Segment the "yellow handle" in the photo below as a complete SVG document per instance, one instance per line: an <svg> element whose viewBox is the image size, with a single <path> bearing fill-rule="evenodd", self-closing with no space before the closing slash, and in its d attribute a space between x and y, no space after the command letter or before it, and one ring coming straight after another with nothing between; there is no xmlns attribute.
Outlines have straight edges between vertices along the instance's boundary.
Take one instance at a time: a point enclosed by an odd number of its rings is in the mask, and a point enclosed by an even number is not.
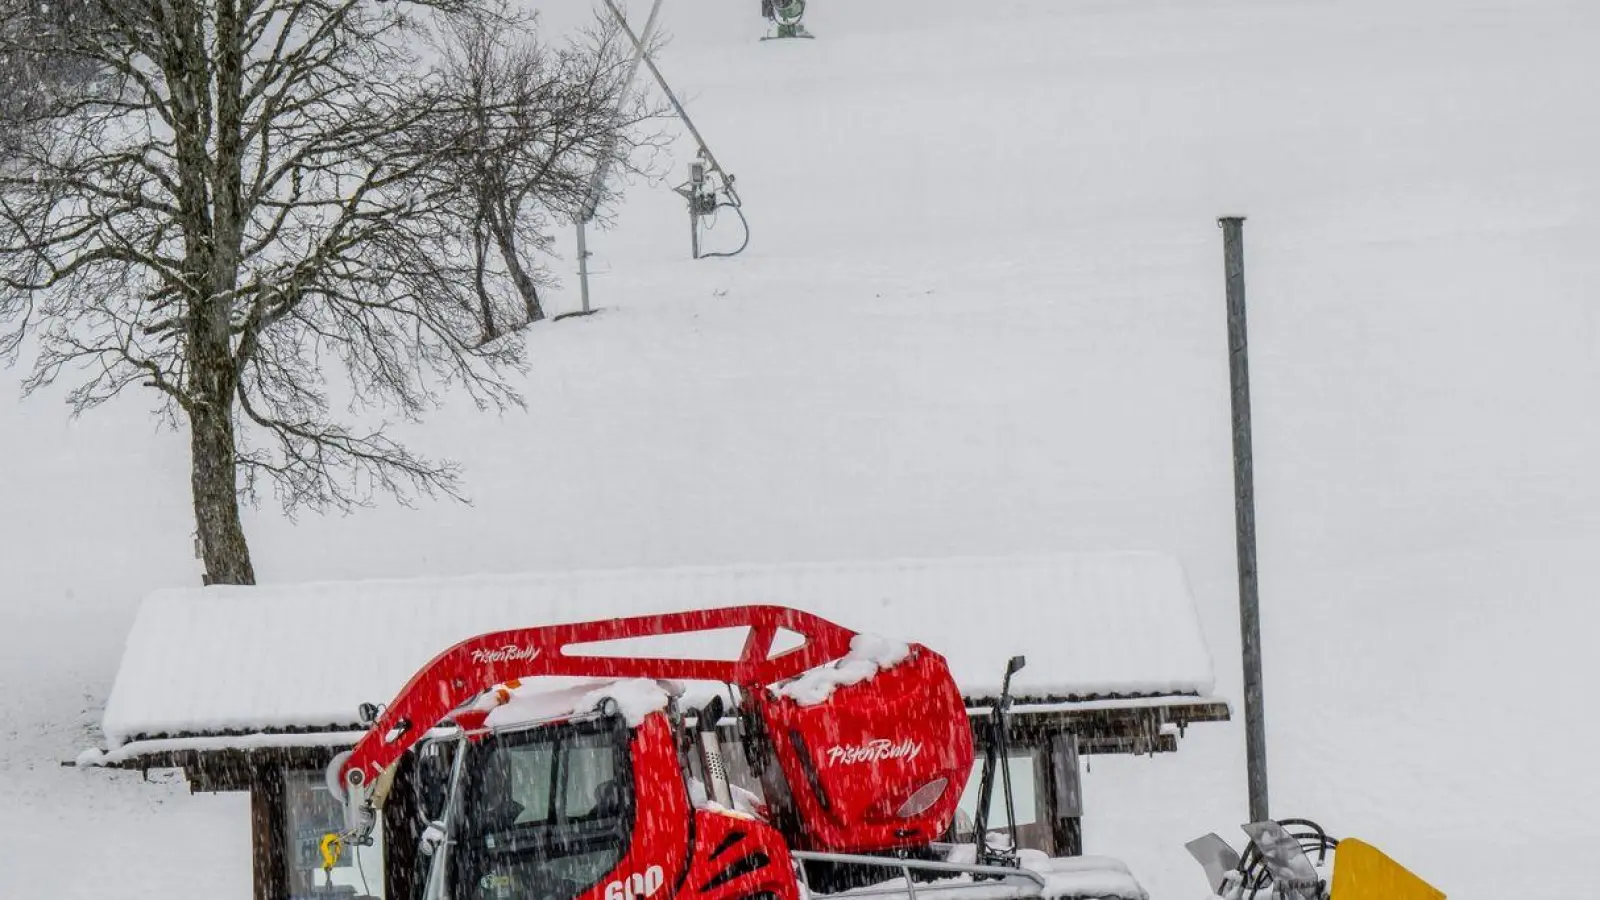
<svg viewBox="0 0 1600 900"><path fill-rule="evenodd" d="M324 871L331 875L331 871L335 866L342 852L343 846L342 838L337 833L328 833L321 839L320 846Z"/></svg>

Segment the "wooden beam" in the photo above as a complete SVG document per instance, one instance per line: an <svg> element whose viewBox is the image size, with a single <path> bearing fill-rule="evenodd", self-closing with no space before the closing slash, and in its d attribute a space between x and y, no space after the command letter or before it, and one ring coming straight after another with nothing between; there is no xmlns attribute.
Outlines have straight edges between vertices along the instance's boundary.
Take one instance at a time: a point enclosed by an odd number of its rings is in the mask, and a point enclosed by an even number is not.
<svg viewBox="0 0 1600 900"><path fill-rule="evenodd" d="M1230 707L1224 702L1183 702L1184 696L1174 696L1171 702L1159 702L1160 698L1124 698L1125 706L1105 706L1119 698L1081 698L1090 708L1072 708L1067 698L1032 698L1030 702L1041 704L1066 704L1066 708L1030 709L1025 705L1012 709L1013 737L1026 741L1027 734L1071 729L1088 739L1102 733L1120 735L1128 731L1127 721L1147 721L1153 713L1157 724L1176 724L1182 729L1195 722L1231 721ZM291 769L324 769L335 754L346 747L319 745L241 749L188 749L159 751L104 765L125 770L183 769L194 792L251 790L252 772L257 765L273 762ZM312 736L332 730L349 730L347 725L298 730ZM729 741L736 731L728 725ZM1096 752L1133 752L1129 750L1108 750ZM293 730L263 733L297 733Z"/></svg>
<svg viewBox="0 0 1600 900"><path fill-rule="evenodd" d="M1177 752L1179 744L1175 735L1160 735L1146 745L1141 744L1141 739L1129 737L1104 737L1080 742L1079 751L1080 755L1139 755Z"/></svg>
<svg viewBox="0 0 1600 900"><path fill-rule="evenodd" d="M1121 711L1097 711L1090 715L1069 716L1058 714L1031 717L1010 722L1008 740L1016 747L1040 746L1056 735L1070 732L1078 736L1080 754L1110 754L1141 755L1162 752L1176 752L1178 745L1177 736L1161 733L1165 723L1162 709L1156 708ZM986 740L986 732L980 729L975 735L980 752Z"/></svg>
<svg viewBox="0 0 1600 900"><path fill-rule="evenodd" d="M1175 723L1184 724L1195 722L1220 722L1231 721L1231 712L1227 703L1209 703L1207 704L1179 705L1166 708L1169 720Z"/></svg>
<svg viewBox="0 0 1600 900"><path fill-rule="evenodd" d="M1054 847L1052 855L1058 857L1077 857L1083 855L1082 823L1081 817L1063 817L1052 821L1052 840Z"/></svg>
<svg viewBox="0 0 1600 900"><path fill-rule="evenodd" d="M1012 734L1024 735L1031 731L1044 732L1066 729L1082 734L1091 734L1097 731L1118 729L1125 723L1131 721L1186 725L1197 722L1230 721L1229 707L1224 703L1198 703L1196 704L1150 705L1115 708L1067 709L1015 712L1009 718Z"/></svg>
<svg viewBox="0 0 1600 900"><path fill-rule="evenodd" d="M259 760L275 760L293 768L306 769L323 769L338 751L349 748L318 746L290 746L249 749L216 749L204 750L190 749L156 752L113 763L105 763L104 767L128 770L185 769L202 766L215 771L225 771L231 766L244 764L247 768ZM249 786L245 780L237 790L247 790Z"/></svg>
<svg viewBox="0 0 1600 900"><path fill-rule="evenodd" d="M266 763L252 768L251 799L253 894L254 900L288 900L287 842L285 832L285 783L282 766Z"/></svg>
<svg viewBox="0 0 1600 900"><path fill-rule="evenodd" d="M111 768L138 771L181 769L189 783L192 792L250 791L254 788L257 768L274 765L291 770L321 771L328 765L339 748L317 747L278 747L247 750L232 749L167 751L107 765Z"/></svg>
<svg viewBox="0 0 1600 900"><path fill-rule="evenodd" d="M1079 761L1080 752L1075 735L1068 731L1051 736L1043 745L1043 751L1036 759L1035 783L1044 787L1050 843L1047 851L1054 857L1074 857L1082 855L1081 821L1082 809L1082 788Z"/></svg>

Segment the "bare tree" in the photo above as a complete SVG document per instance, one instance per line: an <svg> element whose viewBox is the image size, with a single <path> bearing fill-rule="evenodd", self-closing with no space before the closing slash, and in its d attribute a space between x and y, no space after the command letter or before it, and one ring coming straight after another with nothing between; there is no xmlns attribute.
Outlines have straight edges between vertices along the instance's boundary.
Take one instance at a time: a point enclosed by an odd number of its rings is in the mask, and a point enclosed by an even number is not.
<svg viewBox="0 0 1600 900"><path fill-rule="evenodd" d="M381 492L461 495L455 466L415 455L389 435L383 412L416 418L453 386L484 409L522 403L506 376L523 365L518 335L481 317L484 309L527 304L518 240L536 245L536 223L527 217L545 183L507 172L522 205L488 204L473 183L441 177L442 165L465 166L496 147L502 123L577 117L576 129L629 125L624 97L579 89L592 106L551 111L532 107L569 94L559 88L464 95L444 68L423 64L424 25L443 16L463 17L486 36L490 69L521 65L497 58L511 20L495 0L54 0L0 0L0 67L13 78L36 78L37 95L3 107L4 156L0 164L0 347L13 361L26 344L36 355L28 393L77 372L69 398L76 415L138 385L158 392L163 416L190 436L192 499L208 582L252 583L255 575L239 514L239 499L253 500L259 477L270 478L284 507L351 508ZM578 142L550 152L551 168L596 166L596 142ZM591 46L593 72L621 70L620 53L605 43ZM546 66L528 77L575 78L585 67ZM501 249L501 265L484 264L483 233ZM621 91L620 77L598 83Z"/></svg>
<svg viewBox="0 0 1600 900"><path fill-rule="evenodd" d="M588 197L596 168L611 162L620 175L645 174L666 143L661 133L640 127L665 112L665 105L648 103L643 92L629 91L627 82L631 47L614 21L604 17L557 49L537 41L534 27L503 27L499 20L463 15L452 20L443 54L443 94L462 118L444 124L442 132L454 146L439 145L432 153L439 179L465 186L470 207L461 214L470 221L484 341L492 341L511 328L545 318L538 288L548 280L547 270L536 260L552 246L551 227L558 221L570 221L589 201L603 206L615 198L615 179L595 181L598 197ZM515 289L520 308L497 310L492 293L485 288L488 273L496 268Z"/></svg>

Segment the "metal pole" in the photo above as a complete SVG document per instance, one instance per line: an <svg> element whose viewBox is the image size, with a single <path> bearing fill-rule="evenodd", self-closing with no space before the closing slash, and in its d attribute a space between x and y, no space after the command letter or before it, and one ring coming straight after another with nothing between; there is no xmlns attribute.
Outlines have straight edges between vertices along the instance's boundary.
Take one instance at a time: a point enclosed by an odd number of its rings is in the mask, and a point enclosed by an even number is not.
<svg viewBox="0 0 1600 900"><path fill-rule="evenodd" d="M612 13L625 34L630 40L678 115L690 132L700 150L706 157L712 170L725 173L718 163L690 118L650 56L645 45L628 24L625 17L613 0L604 0L605 4Z"/></svg>
<svg viewBox="0 0 1600 900"><path fill-rule="evenodd" d="M1218 219L1224 234L1224 251L1229 343L1235 495L1237 566L1239 585L1241 639L1245 700L1247 768L1250 822L1267 821L1269 814L1256 547L1251 426L1243 242L1243 216L1234 216Z"/></svg>
<svg viewBox="0 0 1600 900"><path fill-rule="evenodd" d="M589 273L587 263L586 226L595 216L606 179L614 161L613 155L615 143L614 139L591 177L581 210L573 217L577 233L582 310L585 315L591 312ZM654 36L662 0L654 0L641 38L635 40L636 50L627 72L622 90L618 92L616 109L620 112L635 79L649 42ZM626 27L626 22L620 10L613 6L612 11Z"/></svg>
<svg viewBox="0 0 1600 900"><path fill-rule="evenodd" d="M586 226L583 218L576 219L577 247L581 292L582 312L590 313L590 296L589 273L587 264L588 254L586 243Z"/></svg>

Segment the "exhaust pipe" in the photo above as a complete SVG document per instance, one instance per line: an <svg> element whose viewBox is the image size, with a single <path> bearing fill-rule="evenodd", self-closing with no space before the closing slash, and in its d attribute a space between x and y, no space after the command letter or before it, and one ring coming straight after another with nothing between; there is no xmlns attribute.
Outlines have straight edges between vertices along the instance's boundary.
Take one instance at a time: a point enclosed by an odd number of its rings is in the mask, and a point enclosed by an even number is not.
<svg viewBox="0 0 1600 900"><path fill-rule="evenodd" d="M702 767L706 777L708 791L712 800L727 809L734 809L734 803L716 727L724 715L724 703L718 695L699 712L697 726Z"/></svg>

